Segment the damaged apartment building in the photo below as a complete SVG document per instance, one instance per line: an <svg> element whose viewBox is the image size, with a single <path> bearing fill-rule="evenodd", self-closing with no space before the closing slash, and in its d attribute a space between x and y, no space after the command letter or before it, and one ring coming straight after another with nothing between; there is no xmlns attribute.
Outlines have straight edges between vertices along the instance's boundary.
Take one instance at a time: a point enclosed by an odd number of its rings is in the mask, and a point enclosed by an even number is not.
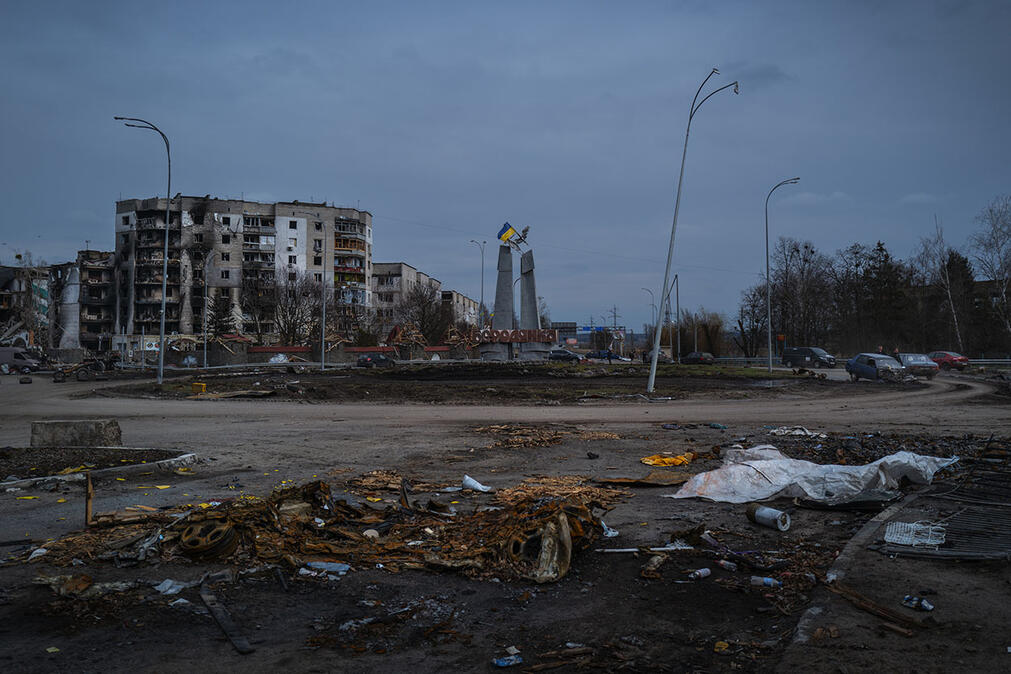
<svg viewBox="0 0 1011 674"><path fill-rule="evenodd" d="M274 284L306 280L332 288L338 305L371 306L372 216L368 211L300 201L268 203L207 197L176 196L169 205L169 243L165 330L167 334L197 334L203 331L205 296L208 308L220 306L224 297L237 332L263 335L275 331L269 311L259 313L250 297L272 292ZM159 332L164 247L166 200L162 198L120 200L116 205L116 282L114 286L114 333L120 336Z"/></svg>

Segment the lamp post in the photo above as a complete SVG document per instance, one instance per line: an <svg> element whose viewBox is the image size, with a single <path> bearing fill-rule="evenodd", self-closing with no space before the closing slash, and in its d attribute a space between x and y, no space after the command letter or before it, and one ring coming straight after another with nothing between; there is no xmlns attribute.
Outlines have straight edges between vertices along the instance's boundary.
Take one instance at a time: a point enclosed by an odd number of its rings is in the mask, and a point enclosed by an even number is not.
<svg viewBox="0 0 1011 674"><path fill-rule="evenodd" d="M206 370L208 366L207 346L208 318L208 280L207 267L209 262L217 253L212 253L205 257L203 268L204 295L203 320L203 366Z"/></svg>
<svg viewBox="0 0 1011 674"><path fill-rule="evenodd" d="M656 306L654 300L654 294L652 290L644 287L640 289L649 293L651 298L651 304L650 302L651 312L651 324L656 324L655 316Z"/></svg>
<svg viewBox="0 0 1011 674"><path fill-rule="evenodd" d="M670 290L673 289L675 296L675 322L673 326L677 335L677 363L681 364L680 349L680 316L679 293L679 274L675 274L672 284L666 295L666 300L668 319L668 323L670 319ZM675 345L673 336L671 336L672 359Z"/></svg>
<svg viewBox="0 0 1011 674"><path fill-rule="evenodd" d="M766 264L766 287L767 321L767 339L768 359L767 370L771 374L772 366L772 347L771 314L771 289L769 253L768 203L773 192L784 185L795 184L799 182L799 177L796 177L782 181L773 187L769 192L765 201L765 242Z"/></svg>
<svg viewBox="0 0 1011 674"><path fill-rule="evenodd" d="M670 273L673 254L684 172L687 148L691 122L694 116L704 103L715 94L733 86L734 94L739 93L739 83L736 81L712 91L699 101L699 96L704 86L713 75L719 73L718 69L713 68L710 74L704 79L692 101L686 132L678 184L664 280L662 286L666 291L670 280ZM647 388L647 393L654 392L655 379L659 352L660 330L660 320L658 316L655 332L652 358Z"/></svg>
<svg viewBox="0 0 1011 674"><path fill-rule="evenodd" d="M326 324L326 316L327 290L325 272L324 273L321 286L322 305L321 328L321 372L323 372L325 368L326 340L325 338Z"/></svg>
<svg viewBox="0 0 1011 674"><path fill-rule="evenodd" d="M157 132L163 139L166 150L168 165L168 172L166 200L165 231L165 239L163 256L163 271L158 362L157 375L157 382L159 386L163 381L165 342L165 330L169 241L171 189L171 168L170 145L166 135L152 123L142 119L117 116L113 118L118 121L124 121L126 126L136 128L151 130Z"/></svg>
<svg viewBox="0 0 1011 674"><path fill-rule="evenodd" d="M486 241L479 242L473 239L469 242L476 245L480 248L481 254L481 280L480 289L479 328L483 328L486 322L485 318L484 295L484 256Z"/></svg>

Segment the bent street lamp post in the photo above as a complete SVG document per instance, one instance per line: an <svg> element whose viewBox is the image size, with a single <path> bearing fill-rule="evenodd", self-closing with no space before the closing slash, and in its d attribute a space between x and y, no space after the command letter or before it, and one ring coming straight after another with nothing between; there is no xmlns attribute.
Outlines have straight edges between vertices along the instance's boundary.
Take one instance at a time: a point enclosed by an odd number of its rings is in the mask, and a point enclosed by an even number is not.
<svg viewBox="0 0 1011 674"><path fill-rule="evenodd" d="M767 339L768 359L767 370L771 374L772 366L771 296L770 266L769 259L769 237L768 214L768 206L769 200L773 192L784 185L799 183L799 177L796 177L782 181L773 187L769 192L765 201L765 242L766 264L766 287L767 321Z"/></svg>
<svg viewBox="0 0 1011 674"><path fill-rule="evenodd" d="M486 241L479 242L472 239L469 242L478 246L481 252L481 274L479 315L478 320L480 329L485 326L484 290L484 256Z"/></svg>
<svg viewBox="0 0 1011 674"><path fill-rule="evenodd" d="M677 191L664 280L661 287L665 290L669 287L671 264L672 262L684 172L687 148L691 122L694 116L704 103L715 94L733 86L734 94L739 93L739 83L736 81L712 91L699 102L698 98L705 85L712 76L720 72L714 67L711 72L703 81L693 99L687 125ZM654 389L660 342L660 317L658 317L655 330L652 359L646 392L652 393Z"/></svg>
<svg viewBox="0 0 1011 674"><path fill-rule="evenodd" d="M113 120L124 121L126 126L136 128L151 130L157 132L162 138L165 145L168 163L168 174L166 200L165 231L165 239L163 256L163 270L158 363L157 374L157 383L161 384L163 380L165 341L166 303L169 245L171 186L171 162L169 141L164 133L153 124L143 119L116 116Z"/></svg>

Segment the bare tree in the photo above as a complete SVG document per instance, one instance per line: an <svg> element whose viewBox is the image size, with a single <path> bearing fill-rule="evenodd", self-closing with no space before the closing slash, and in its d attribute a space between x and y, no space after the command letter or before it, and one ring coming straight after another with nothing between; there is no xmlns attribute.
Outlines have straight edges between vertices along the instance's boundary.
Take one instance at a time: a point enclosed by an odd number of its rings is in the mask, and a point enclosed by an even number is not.
<svg viewBox="0 0 1011 674"><path fill-rule="evenodd" d="M294 273L294 277L283 280L276 284L274 293L275 301L274 321L280 342L287 345L303 345L311 342L317 331L312 328L318 327L318 320L321 310L321 297L319 284L314 283L302 273Z"/></svg>
<svg viewBox="0 0 1011 674"><path fill-rule="evenodd" d="M960 299L965 297L964 289L953 290L953 284L961 280L952 274L952 254L956 252L944 239L943 229L937 222L935 216L935 232L933 236L920 238L920 250L914 259L924 273L926 282L937 287L945 298L945 303L949 310L953 328L955 333L959 352L965 352L965 346L958 316L966 311L967 307L961 306L964 302L956 302L956 296Z"/></svg>
<svg viewBox="0 0 1011 674"><path fill-rule="evenodd" d="M996 198L977 215L976 220L980 227L970 238L970 243L978 269L986 278L991 286L991 293L997 314L1006 332L1011 336L1011 195L1003 195Z"/></svg>
<svg viewBox="0 0 1011 674"><path fill-rule="evenodd" d="M452 323L452 316L448 316L442 306L441 295L435 287L422 283L418 283L402 294L401 298L393 310L396 321L403 325L412 324L418 328L429 345L441 344L448 328Z"/></svg>
<svg viewBox="0 0 1011 674"><path fill-rule="evenodd" d="M734 336L733 340L747 358L757 357L766 336L766 289L763 283L743 291L737 318L737 335Z"/></svg>
<svg viewBox="0 0 1011 674"><path fill-rule="evenodd" d="M258 341L263 341L266 326L270 325L273 321L277 302L277 296L274 279L262 279L256 276L244 276L241 283L240 292L240 304L244 317L253 322Z"/></svg>

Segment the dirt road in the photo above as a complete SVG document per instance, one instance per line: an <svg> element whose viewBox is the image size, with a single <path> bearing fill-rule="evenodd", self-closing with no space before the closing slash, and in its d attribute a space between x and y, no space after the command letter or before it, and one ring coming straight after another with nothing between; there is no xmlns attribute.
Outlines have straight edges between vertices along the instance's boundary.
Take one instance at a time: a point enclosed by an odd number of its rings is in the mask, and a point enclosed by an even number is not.
<svg viewBox="0 0 1011 674"><path fill-rule="evenodd" d="M163 672L239 666L248 671L297 671L486 670L507 645L518 645L526 657L576 642L590 645L601 668L630 663L634 670L772 670L783 654L798 615L771 614L758 593L729 591L713 583L678 584L686 572L707 561L687 556L672 559L661 581L640 578L641 558L586 553L566 581L550 586L471 581L455 575L420 572L396 574L362 567L330 587L297 582L288 593L268 583L243 583L220 591L258 648L254 656L235 655L211 621L158 603L96 604L83 613L49 607L53 596L30 581L45 565L6 567L2 572L8 595L0 594L0 638L12 646L0 665L12 671L54 671L73 665L79 671L155 669ZM838 390L813 396L784 394L740 400L487 406L306 403L240 399L208 401L96 397L89 393L95 384L53 384L39 376L31 386L6 377L0 384L0 445L27 446L31 420L109 417L119 420L126 445L186 449L204 457L194 476L160 478L171 487L160 491L138 488L137 481L98 480L95 509L106 510L137 503L155 507L249 493L264 495L283 480L305 481L334 470L340 476L390 468L412 476L453 482L468 473L493 486L506 486L532 474L642 474L641 457L653 452L705 449L745 435L747 442L767 442L765 426L800 424L823 431L1011 436L1011 399L994 395L990 386L960 375L941 376L924 388L914 390L866 382L838 382ZM632 547L663 544L674 531L699 525L728 532L739 544L769 549L817 544L830 558L865 521L860 515L805 511L787 535L749 525L737 506L659 498L669 490L640 490L606 517L621 534L618 543ZM83 506L79 485L24 501L8 493L0 502L0 540L41 540L80 528ZM499 449L476 426L515 422L617 433L619 440L579 441L576 435L557 445L524 449ZM411 620L370 637L367 651L306 650L305 644L336 633L334 625L403 606L414 606ZM100 563L82 567L102 580L172 575L186 580L201 570L174 565L118 570ZM664 432L660 423L700 424L690 431ZM815 661L790 649L792 668ZM726 655L714 654L714 643L735 643ZM902 664L884 652L880 667ZM735 576L715 570L714 578L734 582ZM736 644L771 643L756 650ZM720 422L727 430L707 428L707 422ZM118 654L113 668L106 657L109 651Z"/></svg>

